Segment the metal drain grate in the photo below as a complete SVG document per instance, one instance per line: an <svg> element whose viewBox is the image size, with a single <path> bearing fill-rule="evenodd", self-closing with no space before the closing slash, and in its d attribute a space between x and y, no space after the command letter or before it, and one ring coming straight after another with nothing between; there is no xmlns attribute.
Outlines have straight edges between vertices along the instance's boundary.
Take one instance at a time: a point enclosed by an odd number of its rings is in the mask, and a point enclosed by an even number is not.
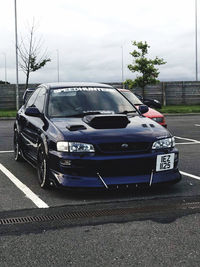
<svg viewBox="0 0 200 267"><path fill-rule="evenodd" d="M7 225L22 224L38 222L45 222L59 220L71 220L76 219L97 217L110 216L119 216L135 214L141 213L145 213L162 212L179 210L192 209L199 209L200 207L200 203L198 202L194 202L192 203L182 203L171 205L149 206L138 207L130 208L106 209L96 210L91 210L75 211L57 214L48 215L32 216L20 217L10 218L0 219L0 225Z"/></svg>
<svg viewBox="0 0 200 267"><path fill-rule="evenodd" d="M68 220L85 218L90 217L99 217L103 216L120 215L124 215L134 211L132 210L134 209L117 209L113 210L103 210L83 211L79 211L69 212L61 214L48 215L34 216L20 217L12 218L0 219L0 225L17 224L29 223L38 222L52 221L57 220L61 220L65 219Z"/></svg>

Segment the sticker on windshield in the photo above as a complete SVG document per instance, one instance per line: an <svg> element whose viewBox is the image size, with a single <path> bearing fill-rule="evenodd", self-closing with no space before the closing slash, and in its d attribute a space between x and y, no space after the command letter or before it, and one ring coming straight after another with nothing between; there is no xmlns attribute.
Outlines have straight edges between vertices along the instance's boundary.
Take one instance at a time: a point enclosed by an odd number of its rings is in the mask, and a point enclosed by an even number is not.
<svg viewBox="0 0 200 267"><path fill-rule="evenodd" d="M116 89L108 88L101 88L85 87L75 87L73 88L67 88L57 89L53 90L54 95L55 94L67 92L71 92L86 91L86 92L89 91L89 92L93 91L98 92L96 91L108 92L108 91L110 92L115 90Z"/></svg>

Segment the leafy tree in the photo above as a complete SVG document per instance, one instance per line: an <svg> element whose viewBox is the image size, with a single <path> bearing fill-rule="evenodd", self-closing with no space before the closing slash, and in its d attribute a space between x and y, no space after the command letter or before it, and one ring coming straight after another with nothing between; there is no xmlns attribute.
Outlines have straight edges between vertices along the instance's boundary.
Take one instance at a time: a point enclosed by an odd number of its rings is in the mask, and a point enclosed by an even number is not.
<svg viewBox="0 0 200 267"><path fill-rule="evenodd" d="M45 66L51 59L47 57L47 52L43 50L42 51L42 47L41 38L39 39L38 40L35 36L35 25L33 20L33 23L30 29L30 31L27 38L22 38L20 46L18 48L20 60L19 64L21 69L25 73L26 77L26 88L28 87L29 77L31 72L34 72Z"/></svg>
<svg viewBox="0 0 200 267"><path fill-rule="evenodd" d="M151 59L147 58L148 50L149 46L145 40L145 42L139 41L141 42L132 41L132 45L136 47L136 48L133 52L129 53L133 56L134 60L133 64L128 64L128 69L132 72L141 74L142 75L137 75L135 80L133 80L129 79L125 81L125 85L126 85L131 89L136 86L141 87L142 89L142 94L144 98L144 89L146 85L151 84L155 84L159 82L157 79L159 72L157 68L154 66L161 65L162 65L166 63L162 58L160 60L157 56L155 59Z"/></svg>

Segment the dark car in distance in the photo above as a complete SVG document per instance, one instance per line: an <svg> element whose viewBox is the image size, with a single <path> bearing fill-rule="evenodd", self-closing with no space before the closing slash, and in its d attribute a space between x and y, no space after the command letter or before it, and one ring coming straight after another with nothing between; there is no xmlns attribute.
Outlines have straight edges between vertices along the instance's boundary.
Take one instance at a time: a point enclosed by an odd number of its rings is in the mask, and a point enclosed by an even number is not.
<svg viewBox="0 0 200 267"><path fill-rule="evenodd" d="M36 168L39 184L43 189L51 186L71 188L94 188L105 189L124 188L141 184L149 185L178 182L181 178L178 168L178 151L175 147L174 138L170 132L155 122L141 115L149 110L147 106L140 105L138 109L132 104L116 89L108 85L96 83L55 83L53 84L43 84L38 87L18 112L14 126L14 153L16 162L23 158Z"/></svg>
<svg viewBox="0 0 200 267"><path fill-rule="evenodd" d="M136 93L135 94L140 100L140 101L151 108L156 108L161 109L162 107L161 102L156 99L143 98L142 96Z"/></svg>

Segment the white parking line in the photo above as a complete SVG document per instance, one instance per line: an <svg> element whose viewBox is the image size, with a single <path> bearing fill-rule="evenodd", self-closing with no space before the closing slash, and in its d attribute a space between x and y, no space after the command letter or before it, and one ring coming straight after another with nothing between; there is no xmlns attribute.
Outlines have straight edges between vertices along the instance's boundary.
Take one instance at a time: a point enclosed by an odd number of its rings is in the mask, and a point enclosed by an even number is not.
<svg viewBox="0 0 200 267"><path fill-rule="evenodd" d="M185 138L183 137L173 136L178 139L194 142L196 143L200 143L200 141L193 139Z"/></svg>
<svg viewBox="0 0 200 267"><path fill-rule="evenodd" d="M199 124L195 124L195 126L200 127L200 125Z"/></svg>
<svg viewBox="0 0 200 267"><path fill-rule="evenodd" d="M185 137L173 136L178 139L183 140L189 141L190 142L177 143L176 141L176 145L187 145L200 144L200 141L194 139L184 138Z"/></svg>
<svg viewBox="0 0 200 267"><path fill-rule="evenodd" d="M195 179L200 180L200 177L195 175L190 174L182 171L180 171L181 174L185 176L188 176Z"/></svg>
<svg viewBox="0 0 200 267"><path fill-rule="evenodd" d="M193 145L200 144L200 142L192 142L178 143L176 141L176 146L179 145Z"/></svg>
<svg viewBox="0 0 200 267"><path fill-rule="evenodd" d="M16 187L20 189L26 196L28 198L39 208L49 208L49 206L43 201L34 193L25 185L17 178L6 168L0 163L0 169L10 180L12 182L16 185Z"/></svg>
<svg viewBox="0 0 200 267"><path fill-rule="evenodd" d="M0 154L7 153L13 153L15 151L12 150L10 151L0 151Z"/></svg>

